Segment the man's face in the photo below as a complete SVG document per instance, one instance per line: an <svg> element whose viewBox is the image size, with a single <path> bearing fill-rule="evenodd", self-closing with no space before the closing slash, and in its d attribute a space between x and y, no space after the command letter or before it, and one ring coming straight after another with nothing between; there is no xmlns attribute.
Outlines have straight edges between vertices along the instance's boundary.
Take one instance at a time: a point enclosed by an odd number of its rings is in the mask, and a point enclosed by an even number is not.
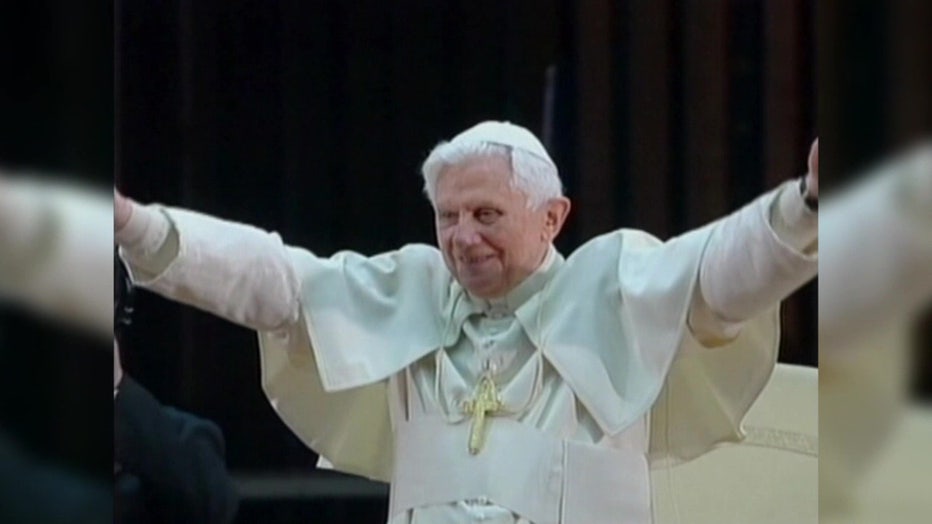
<svg viewBox="0 0 932 524"><path fill-rule="evenodd" d="M538 209L529 209L527 196L509 185L510 167L507 158L497 157L478 157L444 169L438 178L436 190L436 226L438 242L448 268L460 284L476 297L493 298L502 296L520 283L540 265L557 230L551 227L552 217L548 217L551 206L545 205Z"/></svg>

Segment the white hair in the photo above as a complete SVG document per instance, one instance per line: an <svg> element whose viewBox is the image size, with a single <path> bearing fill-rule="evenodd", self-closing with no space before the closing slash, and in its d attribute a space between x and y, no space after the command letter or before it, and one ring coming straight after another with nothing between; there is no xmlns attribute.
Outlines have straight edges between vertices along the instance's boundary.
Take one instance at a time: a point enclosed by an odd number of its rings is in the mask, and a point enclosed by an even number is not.
<svg viewBox="0 0 932 524"><path fill-rule="evenodd" d="M563 195L563 187L556 167L553 163L525 150L491 142L478 142L456 143L444 141L435 146L422 165L421 172L424 179L424 191L431 204L436 208L436 192L437 180L444 169L478 157L502 157L508 159L511 171L509 182L511 187L527 196L529 208L538 208L549 200Z"/></svg>

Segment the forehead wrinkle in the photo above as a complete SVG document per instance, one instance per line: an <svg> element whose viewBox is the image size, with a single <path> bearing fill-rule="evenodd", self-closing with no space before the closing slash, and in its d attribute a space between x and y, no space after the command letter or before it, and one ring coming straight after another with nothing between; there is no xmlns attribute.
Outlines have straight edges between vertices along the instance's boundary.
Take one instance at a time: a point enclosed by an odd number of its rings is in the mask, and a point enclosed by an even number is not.
<svg viewBox="0 0 932 524"><path fill-rule="evenodd" d="M465 192L438 202L438 207L443 208L450 208L454 207L458 208L473 209L488 207L500 208L505 207L512 201L512 198L502 196L497 193L490 195L474 195L469 192Z"/></svg>
<svg viewBox="0 0 932 524"><path fill-rule="evenodd" d="M445 172L438 181L438 188L436 202L438 208L462 207L473 208L486 206L501 207L506 207L516 200L520 201L528 197L513 187L506 178L484 170L480 172L471 171L456 173ZM447 182L443 181L449 178Z"/></svg>

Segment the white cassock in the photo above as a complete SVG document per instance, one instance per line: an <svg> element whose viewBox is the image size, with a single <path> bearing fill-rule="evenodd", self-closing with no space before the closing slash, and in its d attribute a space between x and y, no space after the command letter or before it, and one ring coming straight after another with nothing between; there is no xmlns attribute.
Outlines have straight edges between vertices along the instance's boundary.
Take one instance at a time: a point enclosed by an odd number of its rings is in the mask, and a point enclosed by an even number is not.
<svg viewBox="0 0 932 524"><path fill-rule="evenodd" d="M504 298L489 301L472 298L450 275L436 247L413 244L372 258L345 251L326 259L284 244L277 234L179 209L137 206L129 225L116 235L136 282L169 298L196 306L258 331L262 357L262 383L272 405L286 423L331 468L391 483L389 523L443 522L648 523L651 519L649 467L695 458L719 443L742 439L741 420L771 375L778 349L778 302L816 274L816 217L805 210L795 182L788 182L723 220L663 243L641 231L621 230L592 239L566 258L552 249L541 267ZM485 442L476 455L467 450L474 418L463 411L484 371L494 379L503 405L486 419Z"/></svg>

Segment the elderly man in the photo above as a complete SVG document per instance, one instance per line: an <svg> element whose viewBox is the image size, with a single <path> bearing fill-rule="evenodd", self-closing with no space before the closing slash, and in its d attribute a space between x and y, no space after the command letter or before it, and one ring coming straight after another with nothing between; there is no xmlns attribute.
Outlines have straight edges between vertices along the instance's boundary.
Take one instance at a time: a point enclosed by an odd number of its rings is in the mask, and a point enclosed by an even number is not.
<svg viewBox="0 0 932 524"><path fill-rule="evenodd" d="M556 523L651 522L649 466L696 457L717 443L741 438L740 421L771 374L778 344L777 303L816 274L817 220L812 208L817 194L817 145L813 149L808 177L786 183L723 220L664 243L641 231L621 230L595 238L565 258L552 246L570 210L554 163L532 132L505 122L484 122L435 147L422 167L426 193L434 207L438 247L414 244L372 258L345 251L327 259L285 244L276 234L179 209L140 205L116 194L115 235L137 283L172 299L201 308L259 331L264 389L280 416L329 467L391 482L390 523L470 521Z"/></svg>

